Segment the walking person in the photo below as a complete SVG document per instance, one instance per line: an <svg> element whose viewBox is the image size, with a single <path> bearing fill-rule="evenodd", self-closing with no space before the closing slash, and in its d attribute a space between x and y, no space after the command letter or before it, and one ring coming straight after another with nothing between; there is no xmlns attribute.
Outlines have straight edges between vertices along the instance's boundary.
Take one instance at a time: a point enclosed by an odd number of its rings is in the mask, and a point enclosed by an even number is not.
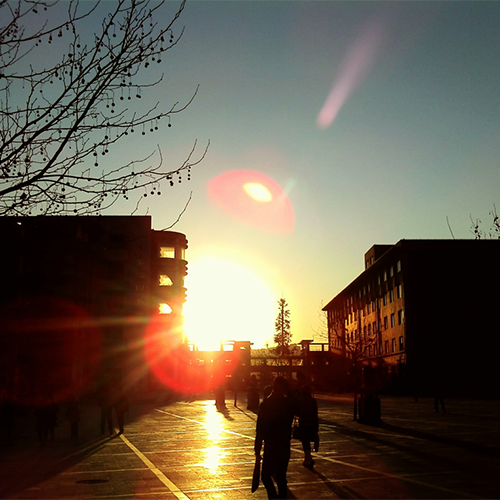
<svg viewBox="0 0 500 500"><path fill-rule="evenodd" d="M110 436L113 432L113 428L112 407L110 391L108 387L101 389L98 398L98 404L100 408L101 412L101 417L100 421L101 429L101 434L105 433L106 424L107 424Z"/></svg>
<svg viewBox="0 0 500 500"><path fill-rule="evenodd" d="M273 384L273 389L271 393L261 404L258 415L254 448L256 456L259 460L263 443L264 449L261 478L270 499L287 499L287 481L286 477L288 464L290 459L290 448L292 425L297 409L293 399L287 396L289 386L287 380L283 377L275 377ZM276 480L276 487L272 479Z"/></svg>
<svg viewBox="0 0 500 500"><path fill-rule="evenodd" d="M256 412L258 411L260 403L259 397L259 393L257 379L255 375L251 375L249 384L247 392L247 409Z"/></svg>
<svg viewBox="0 0 500 500"><path fill-rule="evenodd" d="M69 400L67 404L66 419L70 425L71 433L71 439L78 439L78 426L80 419L80 411L78 401L74 395Z"/></svg>
<svg viewBox="0 0 500 500"><path fill-rule="evenodd" d="M298 397L299 405L299 433L304 453L304 458L303 465L308 468L313 468L314 462L311 452L311 442L314 442L314 451L318 451L319 443L319 434L318 436L319 427L318 408L316 399L312 396L310 385L304 385Z"/></svg>
<svg viewBox="0 0 500 500"><path fill-rule="evenodd" d="M119 390L113 401L113 405L118 421L119 433L123 435L124 429L124 421L125 415L129 410L129 405L128 398L123 390Z"/></svg>
<svg viewBox="0 0 500 500"><path fill-rule="evenodd" d="M59 409L58 405L55 402L52 397L48 397L48 404L47 413L48 411L47 420L47 424L48 436L50 439L50 441L54 441L55 435L55 428L57 425L57 416Z"/></svg>

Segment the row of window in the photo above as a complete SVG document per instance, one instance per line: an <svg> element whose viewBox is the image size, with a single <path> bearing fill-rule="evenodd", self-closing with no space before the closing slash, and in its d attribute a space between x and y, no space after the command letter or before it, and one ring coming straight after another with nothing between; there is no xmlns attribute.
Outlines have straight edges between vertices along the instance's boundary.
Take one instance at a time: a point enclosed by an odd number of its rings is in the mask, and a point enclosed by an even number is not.
<svg viewBox="0 0 500 500"><path fill-rule="evenodd" d="M383 344L382 343L371 345L373 346L368 346L368 353L367 351L368 356L375 356L379 355L395 353L397 346L399 351L404 351L404 341L403 336L400 336L397 344L397 338L392 338L389 343L389 340L385 340Z"/></svg>
<svg viewBox="0 0 500 500"><path fill-rule="evenodd" d="M398 339L394 338L379 343L375 343L367 346L365 356L374 356L394 353L398 351L396 350L403 351L404 349L404 337L400 335ZM333 341L332 347L341 348L341 343L339 338L334 338Z"/></svg>
<svg viewBox="0 0 500 500"><path fill-rule="evenodd" d="M389 290L380 297L367 301L363 307L355 310L353 306L345 305L343 309L332 310L328 311L328 317L330 321L343 319L342 318L347 316L347 324L350 324L357 320L381 309L381 307L393 302L397 299L401 299L403 296L403 284L399 284ZM349 313L346 311L350 310Z"/></svg>
<svg viewBox="0 0 500 500"><path fill-rule="evenodd" d="M361 329L356 329L346 334L346 342L355 342L362 339L366 343L370 340L371 336L383 330L386 330L393 328L397 325L402 325L404 321L404 312L401 308L397 313L391 313L390 316L385 316L383 319L383 329L382 328L382 322L378 320L363 326L362 330Z"/></svg>

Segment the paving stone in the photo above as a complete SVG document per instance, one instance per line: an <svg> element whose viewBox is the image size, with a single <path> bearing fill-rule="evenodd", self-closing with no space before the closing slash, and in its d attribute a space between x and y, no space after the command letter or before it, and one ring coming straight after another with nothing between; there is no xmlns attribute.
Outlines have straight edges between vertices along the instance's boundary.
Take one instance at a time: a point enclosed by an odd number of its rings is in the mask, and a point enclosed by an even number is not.
<svg viewBox="0 0 500 500"><path fill-rule="evenodd" d="M246 410L244 400L236 408L231 403L224 414L217 412L212 401L202 399L191 402L174 402L165 406L133 405L123 435L101 436L98 407L82 407L82 425L79 439L73 443L65 429L58 429L55 441L41 448L37 443L32 422L27 418L17 424L13 443L0 443L0 498L59 499L100 498L189 499L259 500L268 498L262 484L253 495L250 490L254 459L253 449L256 415ZM288 477L290 498L302 499L339 498L499 498L498 477L500 470L500 430L497 424L500 413L500 401L447 400L447 414L434 414L433 400L424 398L417 403L411 398L382 397L382 424L375 426L363 425L353 420L352 397L332 395L318 396L320 419L320 451L315 456L315 469L311 471L302 466L303 454L300 443L293 440Z"/></svg>

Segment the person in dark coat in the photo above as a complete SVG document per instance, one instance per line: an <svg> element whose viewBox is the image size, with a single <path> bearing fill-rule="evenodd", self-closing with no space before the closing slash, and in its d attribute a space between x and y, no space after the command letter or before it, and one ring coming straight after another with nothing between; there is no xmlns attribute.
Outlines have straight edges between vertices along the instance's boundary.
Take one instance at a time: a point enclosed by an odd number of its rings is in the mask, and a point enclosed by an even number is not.
<svg viewBox="0 0 500 500"><path fill-rule="evenodd" d="M303 464L305 467L312 468L314 464L311 452L311 442L315 443L315 450L316 452L319 445L319 440L318 435L319 427L318 408L316 399L311 395L311 387L308 385L304 385L301 390L298 400L299 404L299 429L300 439L305 455Z"/></svg>
<svg viewBox="0 0 500 500"><path fill-rule="evenodd" d="M80 411L78 401L73 395L68 401L67 404L66 414L66 418L70 425L71 431L71 439L78 439L78 426L80 419Z"/></svg>
<svg viewBox="0 0 500 500"><path fill-rule="evenodd" d="M106 423L107 423L109 434L113 434L113 418L112 414L113 406L112 404L110 390L106 387L101 390L98 397L98 404L100 408L101 412L101 421L100 419L101 427L101 433L104 434L105 433Z"/></svg>
<svg viewBox="0 0 500 500"><path fill-rule="evenodd" d="M125 393L121 389L114 398L113 405L114 409L117 417L119 429L119 433L123 435L124 429L124 423L125 413L129 411L129 404L128 399Z"/></svg>
<svg viewBox="0 0 500 500"><path fill-rule="evenodd" d="M287 498L287 469L290 457L290 445L293 419L297 411L296 405L291 397L287 397L288 389L288 381L283 377L276 377L273 383L273 391L261 404L258 415L254 448L256 457L260 457L261 450L264 442L264 451L261 477L269 499L278 498L283 499ZM274 483L273 478L276 482L277 490Z"/></svg>
<svg viewBox="0 0 500 500"><path fill-rule="evenodd" d="M36 425L36 429L40 445L45 445L48 439L51 416L51 411L50 402L46 397L42 397L37 400L35 409Z"/></svg>
<svg viewBox="0 0 500 500"><path fill-rule="evenodd" d="M51 396L48 400L48 407L47 426L48 436L50 439L50 441L54 441L55 435L55 428L57 425L57 417L59 410L59 408Z"/></svg>
<svg viewBox="0 0 500 500"><path fill-rule="evenodd" d="M255 375L251 375L250 382L247 393L247 409L256 412L259 408L260 403L258 387L257 383L257 379Z"/></svg>

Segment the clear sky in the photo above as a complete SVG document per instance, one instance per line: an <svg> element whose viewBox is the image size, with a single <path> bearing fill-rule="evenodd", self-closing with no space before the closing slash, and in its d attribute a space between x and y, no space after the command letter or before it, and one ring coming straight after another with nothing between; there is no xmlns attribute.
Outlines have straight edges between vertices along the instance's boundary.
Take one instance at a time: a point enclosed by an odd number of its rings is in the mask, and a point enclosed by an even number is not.
<svg viewBox="0 0 500 500"><path fill-rule="evenodd" d="M191 203L174 230L187 234L189 270L187 314L197 317L198 328L207 328L203 335L254 340L256 348L273 335L278 299L283 296L289 303L294 341L313 337L321 308L363 270L363 254L374 244L391 244L405 238L451 238L447 217L456 238L470 238L470 214L486 221L494 203L499 203L500 169L500 2L462 1L189 1L179 22L186 27L182 40L168 55L164 84L155 91L162 101L187 100L199 84L200 90L193 104L144 145L147 150L160 143L166 161L174 166L182 161L196 138L202 148L210 140L210 149L204 162L193 170L191 178L141 207L152 215L155 230L171 225L193 191ZM239 169L266 175L281 187L293 210L293 226L289 232L250 222L209 196L208 184L219 176ZM113 213L129 213L130 207L119 207ZM202 302L214 313L200 312ZM143 146L131 144L134 153Z"/></svg>

